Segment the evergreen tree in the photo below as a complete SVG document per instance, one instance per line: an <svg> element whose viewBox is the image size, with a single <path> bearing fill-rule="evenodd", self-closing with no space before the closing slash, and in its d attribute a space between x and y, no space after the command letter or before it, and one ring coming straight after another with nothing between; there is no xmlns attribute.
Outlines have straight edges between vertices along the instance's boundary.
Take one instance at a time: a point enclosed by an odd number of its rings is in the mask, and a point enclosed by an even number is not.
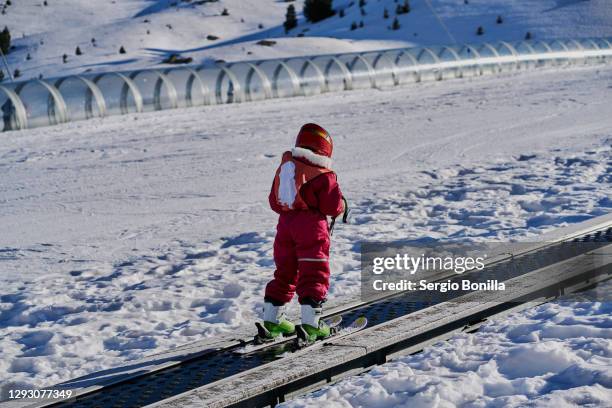
<svg viewBox="0 0 612 408"><path fill-rule="evenodd" d="M359 7L362 8L366 5L366 0L359 0Z"/></svg>
<svg viewBox="0 0 612 408"><path fill-rule="evenodd" d="M4 78L4 73L0 68L0 82L2 82Z"/></svg>
<svg viewBox="0 0 612 408"><path fill-rule="evenodd" d="M224 8L221 14L223 16L228 16L230 15L228 9L226 8Z"/></svg>
<svg viewBox="0 0 612 408"><path fill-rule="evenodd" d="M342 18L345 16L345 12L344 9L340 9L339 13L339 17Z"/></svg>
<svg viewBox="0 0 612 408"><path fill-rule="evenodd" d="M9 51L11 46L11 35L9 29L5 26L4 30L0 32L0 49L4 54L8 54Z"/></svg>
<svg viewBox="0 0 612 408"><path fill-rule="evenodd" d="M388 19L389 17L389 13L387 9L385 7L384 11L383 16L384 19Z"/></svg>
<svg viewBox="0 0 612 408"><path fill-rule="evenodd" d="M410 0L404 0L403 4L398 4L396 7L396 14L398 15L410 13L411 9L409 1Z"/></svg>
<svg viewBox="0 0 612 408"><path fill-rule="evenodd" d="M20 77L21 75L21 71L19 69L15 69L14 72L13 76L15 79Z"/></svg>
<svg viewBox="0 0 612 408"><path fill-rule="evenodd" d="M360 21L359 26L361 28L365 27L364 26L364 22L362 21Z"/></svg>
<svg viewBox="0 0 612 408"><path fill-rule="evenodd" d="M121 46L119 52L121 54L126 54L126 51L124 47L125 46Z"/></svg>
<svg viewBox="0 0 612 408"><path fill-rule="evenodd" d="M68 54L63 54L62 58L63 62L63 63L67 63L68 56L66 55Z"/></svg>
<svg viewBox="0 0 612 408"><path fill-rule="evenodd" d="M293 4L292 4L287 7L286 15L286 19L284 23L285 32L287 33L298 25L295 8Z"/></svg>
<svg viewBox="0 0 612 408"><path fill-rule="evenodd" d="M334 13L332 6L332 0L305 0L303 12L307 20L311 22L317 22L329 17L333 15Z"/></svg>
<svg viewBox="0 0 612 408"><path fill-rule="evenodd" d="M357 23L356 22L352 22L350 28L351 31L353 31L357 29L358 27Z"/></svg>
<svg viewBox="0 0 612 408"><path fill-rule="evenodd" d="M392 30L399 30L401 26L397 17L395 17L391 27Z"/></svg>
<svg viewBox="0 0 612 408"><path fill-rule="evenodd" d="M497 18L496 22L497 24L501 24L503 23L503 19L501 15L498 15Z"/></svg>
<svg viewBox="0 0 612 408"><path fill-rule="evenodd" d="M476 32L477 35L480 36L484 34L484 28L481 26L479 26Z"/></svg>
<svg viewBox="0 0 612 408"><path fill-rule="evenodd" d="M26 57L26 60L31 60L32 58L30 53L28 53Z"/></svg>
<svg viewBox="0 0 612 408"><path fill-rule="evenodd" d="M82 55L82 52L79 46L77 46L75 52L76 55L78 56Z"/></svg>
<svg viewBox="0 0 612 408"><path fill-rule="evenodd" d="M531 32L527 32L525 36L525 40L530 40L532 39L532 35Z"/></svg>

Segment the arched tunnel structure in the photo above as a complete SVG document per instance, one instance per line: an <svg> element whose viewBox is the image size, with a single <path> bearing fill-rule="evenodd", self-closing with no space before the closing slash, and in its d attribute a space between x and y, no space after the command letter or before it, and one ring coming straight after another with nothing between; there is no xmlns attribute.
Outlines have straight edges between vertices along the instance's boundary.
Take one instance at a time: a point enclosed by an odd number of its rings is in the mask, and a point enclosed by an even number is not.
<svg viewBox="0 0 612 408"><path fill-rule="evenodd" d="M547 40L419 47L365 52L226 63L198 66L178 66L122 72L108 72L8 83L0 83L0 126L3 131L25 129L105 116L207 105L246 102L266 99L305 96L345 90L392 87L420 81L470 77L544 67L553 67L584 64L606 63L612 60L612 38L590 38L584 39Z"/></svg>

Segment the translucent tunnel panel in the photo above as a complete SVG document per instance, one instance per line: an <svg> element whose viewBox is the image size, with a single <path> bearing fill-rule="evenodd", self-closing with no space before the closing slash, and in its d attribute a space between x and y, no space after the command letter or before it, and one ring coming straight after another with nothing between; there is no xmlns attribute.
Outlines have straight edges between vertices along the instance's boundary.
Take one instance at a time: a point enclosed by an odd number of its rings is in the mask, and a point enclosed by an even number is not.
<svg viewBox="0 0 612 408"><path fill-rule="evenodd" d="M562 40L568 51L579 51L582 49L579 43L573 40Z"/></svg>
<svg viewBox="0 0 612 408"><path fill-rule="evenodd" d="M373 69L368 61L360 55L352 54L338 56L338 60L346 66L350 72L351 78L352 89L367 89L375 86L375 77Z"/></svg>
<svg viewBox="0 0 612 408"><path fill-rule="evenodd" d="M351 74L347 67L335 57L331 56L322 56L311 58L311 61L320 69L324 76L325 80L325 91L330 92L345 90L351 89Z"/></svg>
<svg viewBox="0 0 612 408"><path fill-rule="evenodd" d="M19 96L24 108L27 122L29 128L53 125L66 121L66 109L64 103L56 89L50 85L40 80L34 80L19 84L15 89L15 93Z"/></svg>
<svg viewBox="0 0 612 408"><path fill-rule="evenodd" d="M243 102L245 98L244 97L243 88L234 73L223 65L218 65L220 66L202 68L197 71L205 86L212 90L214 96L213 101L218 104L233 103Z"/></svg>
<svg viewBox="0 0 612 408"><path fill-rule="evenodd" d="M101 92L97 86L91 81L83 77L74 76L58 79L54 84L62 96L66 106L69 120L78 120L89 119L95 117L103 117L106 113L106 105Z"/></svg>
<svg viewBox="0 0 612 408"><path fill-rule="evenodd" d="M325 91L325 78L322 70L308 58L293 58L283 61L291 70L297 74L300 82L300 94L305 96L319 94Z"/></svg>
<svg viewBox="0 0 612 408"><path fill-rule="evenodd" d="M497 53L500 57L510 57L515 56L515 51L511 45L507 43L503 42L501 42L494 47Z"/></svg>
<svg viewBox="0 0 612 408"><path fill-rule="evenodd" d="M458 50L454 49L450 47L445 47L439 51L438 56L439 60L442 62L450 62L459 61L463 59L459 56Z"/></svg>
<svg viewBox="0 0 612 408"><path fill-rule="evenodd" d="M514 43L514 48L518 54L523 56L526 55L530 55L534 53L535 51L529 43L525 42L520 42L515 44Z"/></svg>
<svg viewBox="0 0 612 408"><path fill-rule="evenodd" d="M462 60L471 60L475 59L479 57L478 51L473 47L468 45L465 45L461 47L457 53L461 59Z"/></svg>
<svg viewBox="0 0 612 408"><path fill-rule="evenodd" d="M592 40L588 39L581 39L583 40L579 40L579 42L583 49L588 50L597 50L598 48L597 46Z"/></svg>
<svg viewBox="0 0 612 408"><path fill-rule="evenodd" d="M368 62L372 68L374 73L374 80L375 86L383 88L397 85L397 71L393 60L389 54L384 52L373 52L362 54L362 58Z"/></svg>
<svg viewBox="0 0 612 408"><path fill-rule="evenodd" d="M187 107L205 105L210 103L210 92L204 84L195 70L187 67L182 67L178 68L172 68L165 71L166 78L173 83L176 94L178 107Z"/></svg>
<svg viewBox="0 0 612 408"><path fill-rule="evenodd" d="M606 39L600 38L596 38L598 39L593 39L593 40L601 50L608 50L612 49L612 44L608 41Z"/></svg>
<svg viewBox="0 0 612 408"><path fill-rule="evenodd" d="M535 41L530 44L536 53L547 53L551 51L550 47L549 46L546 42L542 41Z"/></svg>
<svg viewBox="0 0 612 408"><path fill-rule="evenodd" d="M263 70L250 62L239 62L227 65L227 69L232 73L240 84L245 96L245 101L253 101L267 99L272 97L272 90L269 78Z"/></svg>
<svg viewBox="0 0 612 408"><path fill-rule="evenodd" d="M27 121L24 107L16 94L11 90L0 85L0 112L1 118L0 127L0 131L19 130L27 127Z"/></svg>
<svg viewBox="0 0 612 408"><path fill-rule="evenodd" d="M177 98L176 91L173 84L160 72L156 70L145 70L132 73L130 77L140 92L142 100L143 111L153 111L165 109L172 109L177 107Z"/></svg>
<svg viewBox="0 0 612 408"><path fill-rule="evenodd" d="M479 54L481 58L495 58L499 56L499 55L495 49L495 48L488 44L481 44L477 46L475 46L475 47Z"/></svg>
<svg viewBox="0 0 612 408"><path fill-rule="evenodd" d="M563 42L558 40L555 40L548 43L549 46L553 52L564 52L568 50L568 49Z"/></svg>
<svg viewBox="0 0 612 408"><path fill-rule="evenodd" d="M402 84L410 82L416 82L420 81L420 74L417 62L415 56L405 50L400 52L394 57L394 62L397 68L398 79L398 83Z"/></svg>
<svg viewBox="0 0 612 408"><path fill-rule="evenodd" d="M296 96L300 94L300 79L294 68L291 68L285 61L275 60L265 60L257 63L257 65L262 72L269 78L273 97L279 98L286 97Z"/></svg>
<svg viewBox="0 0 612 408"><path fill-rule="evenodd" d="M103 94L108 115L113 115L133 113L142 111L142 98L140 93L133 82L125 75L118 73L103 73L94 78L93 81L98 87Z"/></svg>
<svg viewBox="0 0 612 408"><path fill-rule="evenodd" d="M436 57L435 53L427 48L416 48L413 50L408 50L408 52L414 56L419 65L425 65L434 64L438 62L438 58Z"/></svg>

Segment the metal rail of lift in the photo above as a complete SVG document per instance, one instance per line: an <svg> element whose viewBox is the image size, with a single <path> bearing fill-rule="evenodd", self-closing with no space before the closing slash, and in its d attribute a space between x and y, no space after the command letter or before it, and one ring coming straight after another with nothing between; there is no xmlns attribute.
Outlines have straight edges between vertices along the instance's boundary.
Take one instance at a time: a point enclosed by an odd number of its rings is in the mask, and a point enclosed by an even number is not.
<svg viewBox="0 0 612 408"><path fill-rule="evenodd" d="M506 282L513 289L502 295L485 292L471 292L458 297L450 291L429 301L415 300L411 293L400 293L365 303L351 305L329 315L340 314L346 322L363 315L368 318L369 328L341 339L322 342L314 349L295 351L293 341L281 342L248 354L235 353L236 349L250 344L251 340L222 342L189 354L178 361L171 356L163 360L151 371L135 369L102 385L84 388L70 400L40 403L28 407L50 406L82 408L107 407L180 407L189 404L210 407L243 407L272 406L289 398L383 363L396 356L421 351L425 346L449 337L457 331L473 331L487 318L540 302L547 301L565 293L578 291L610 278L612 270L612 214L568 228L549 241L531 245L489 262L483 270L470 272L470 276L482 281L493 279ZM58 388L70 388L79 383L78 379L58 386ZM591 243L584 246L570 243Z"/></svg>

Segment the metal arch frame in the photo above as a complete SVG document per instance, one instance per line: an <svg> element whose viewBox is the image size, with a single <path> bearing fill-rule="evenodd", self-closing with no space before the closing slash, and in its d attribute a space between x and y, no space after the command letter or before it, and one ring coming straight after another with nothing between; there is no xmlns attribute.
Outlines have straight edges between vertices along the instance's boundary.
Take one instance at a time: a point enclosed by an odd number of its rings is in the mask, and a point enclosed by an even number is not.
<svg viewBox="0 0 612 408"><path fill-rule="evenodd" d="M612 50L612 37L611 39L605 38L600 38L600 40L605 42L608 46L608 49Z"/></svg>
<svg viewBox="0 0 612 408"><path fill-rule="evenodd" d="M121 89L120 98L120 106L121 114L127 114L129 113L127 101L128 91L132 93L136 107L136 112L139 113L143 111L143 103L142 96L139 89L133 81L128 77L124 74L119 72L106 72L98 75L94 78L93 82L97 85L102 78L106 76L117 76L123 81L123 85Z"/></svg>
<svg viewBox="0 0 612 408"><path fill-rule="evenodd" d="M414 56L406 50L403 50L395 57L394 62L395 66L398 66L398 62L400 58L404 56L408 56L412 63L412 68L413 66L412 72L415 82L421 82L421 75L419 66L418 62ZM399 71L402 70L398 67L398 79L399 77ZM398 81L398 85L400 82L402 81Z"/></svg>
<svg viewBox="0 0 612 408"><path fill-rule="evenodd" d="M436 80L443 80L442 70L438 67L438 68L435 67L440 65L440 61L436 54L432 50L427 47L420 47L419 46L420 50L416 59L419 64L419 66L425 65L429 65L434 66L430 69L421 70L421 66L419 72L419 78L422 79L421 71L430 71L433 73ZM434 60L434 64L422 64L420 59L426 51Z"/></svg>
<svg viewBox="0 0 612 408"><path fill-rule="evenodd" d="M279 92L278 82L280 75L281 70L283 69L286 71L290 78L293 93L292 96L296 96L300 95L301 90L300 83L300 78L292 68L285 62L287 60L279 60L273 72L272 85L272 93L274 98L279 98ZM258 64L258 66L264 62L263 61Z"/></svg>
<svg viewBox="0 0 612 408"><path fill-rule="evenodd" d="M477 62L481 75L484 75L484 67L491 66L495 67L494 72L502 72L502 64L500 61L501 56L495 47L485 41L484 43L480 44L477 50L480 60L492 58L496 61L495 62L489 63L484 63L481 61ZM484 48L488 50L494 55L492 56L482 56Z"/></svg>
<svg viewBox="0 0 612 408"><path fill-rule="evenodd" d="M316 71L319 84L319 92L323 93L328 91L326 78L323 72L317 64L313 62L310 58L304 58L304 62L300 70L300 88L302 95L305 95L304 89L305 83L304 78L304 74L308 66L310 66Z"/></svg>
<svg viewBox="0 0 612 408"><path fill-rule="evenodd" d="M426 64L421 64L420 60L422 55L426 52L434 59L434 64L438 64L441 62L436 54L436 53L427 47L419 47L420 49L416 58L418 65L428 65Z"/></svg>
<svg viewBox="0 0 612 408"><path fill-rule="evenodd" d="M520 54L519 52L519 55L530 55L537 54L537 53L533 47L526 41L521 41L516 44L518 45L524 45L529 49L530 53L531 54ZM518 48L516 45L514 49L519 49ZM517 50L517 54L518 52L518 50Z"/></svg>
<svg viewBox="0 0 612 408"><path fill-rule="evenodd" d="M3 92L12 103L13 104L16 128L6 129L4 130L22 130L28 128L28 124L27 113L24 105L21 99L17 94L17 93L10 89L1 85L0 86L0 91Z"/></svg>
<svg viewBox="0 0 612 408"><path fill-rule="evenodd" d="M464 60L459 56L459 55L456 50L449 46L443 46L438 54L438 58L441 58L441 54L445 52L446 51L450 51L453 56L454 56L455 60L455 62L460 62ZM445 62L450 62L448 61L442 61Z"/></svg>
<svg viewBox="0 0 612 408"><path fill-rule="evenodd" d="M198 82L200 91L204 101L203 105L210 105L210 90L204 83L197 72L192 68L188 66L184 67L174 67L166 69L163 72L170 82L171 81L168 74L174 71L179 71L183 70L189 72L189 77L185 84L186 86L186 99L185 97L186 106L189 107L198 106L193 103L193 93L194 83ZM176 91L176 85L173 83L175 91ZM178 103L178 92L177 95L176 93Z"/></svg>
<svg viewBox="0 0 612 408"><path fill-rule="evenodd" d="M612 44L608 39L604 38L597 38L592 40L592 41L596 41L594 40L600 41L606 44L606 46L605 50L609 50L612 49ZM600 50L602 50L601 46L598 44L597 44Z"/></svg>
<svg viewBox="0 0 612 408"><path fill-rule="evenodd" d="M271 99L273 96L272 87L269 79L267 75L256 65L247 61L245 64L251 69L247 72L246 79L245 95L247 102L252 100L251 91L251 87L252 79L255 72L259 77L262 82L262 84L264 91L265 99ZM231 69L231 65L227 68Z"/></svg>
<svg viewBox="0 0 612 408"><path fill-rule="evenodd" d="M362 62L366 66L368 77L370 84L370 88L377 88L376 81L376 73L371 64L360 54L358 54L353 57L351 61L347 66L351 76L351 85L352 87L354 82L353 80L354 74L353 69L358 60Z"/></svg>
<svg viewBox="0 0 612 408"><path fill-rule="evenodd" d="M464 48L470 50L475 54L475 58L469 59L461 59L462 61L473 60L481 58L480 53L475 47L469 44L463 44L461 48L459 50L460 53Z"/></svg>
<svg viewBox="0 0 612 408"><path fill-rule="evenodd" d="M461 65L462 60L459 56L457 52L452 47L448 46L443 46L438 54L438 59L440 59L442 54L446 51L450 51L451 55L455 58L455 61L446 61L440 62L441 64L445 63L449 63L455 62L454 66L450 67L452 68L456 78L463 78L463 70L464 66ZM444 72L450 68L442 69L442 77Z"/></svg>
<svg viewBox="0 0 612 408"><path fill-rule="evenodd" d="M67 108L62 95L54 86L40 79L35 79L33 80L21 83L15 88L15 92L21 100L21 91L29 84L38 84L44 87L52 97L54 101L54 107L53 116L51 116L50 107L47 102L48 118L51 125L68 122ZM50 121L52 117L54 121Z"/></svg>
<svg viewBox="0 0 612 408"><path fill-rule="evenodd" d="M584 43L589 43L595 48L589 49L588 49L589 51L594 50L598 50L600 49L598 45L590 38L583 38L585 39L580 39L579 41L581 45L584 45Z"/></svg>
<svg viewBox="0 0 612 408"><path fill-rule="evenodd" d="M482 58L480 54L480 51L476 49L473 45L467 44L463 44L459 50L460 53L464 49L470 50L475 56L474 58L466 59L461 58L461 61L467 62L467 61L471 62L468 66L474 73L478 75L483 75L481 67L478 63L478 60ZM462 77L465 75L466 65L464 65L462 72Z"/></svg>
<svg viewBox="0 0 612 408"><path fill-rule="evenodd" d="M508 49L509 49L511 53L514 58L518 58L519 56L519 54L515 47L510 43L505 41L500 41L499 44L504 46Z"/></svg>
<svg viewBox="0 0 612 408"><path fill-rule="evenodd" d="M569 43L571 43L578 47L577 48L576 50L569 50L572 51L583 51L584 49L582 45L577 41L573 39L568 39L564 41L566 41Z"/></svg>
<svg viewBox="0 0 612 408"><path fill-rule="evenodd" d="M563 49L563 52L567 52L570 51L564 42L558 39L554 39L550 44L550 45L555 44L560 44ZM554 49L553 52L556 52Z"/></svg>
<svg viewBox="0 0 612 408"><path fill-rule="evenodd" d="M239 81L235 74L229 69L226 66L218 65L215 67L220 70L215 81L215 93L217 104L234 103L242 103L245 99L244 90L243 92L242 86ZM232 96L233 100L227 102L223 102L221 93L223 80L227 76L233 88L233 92Z"/></svg>
<svg viewBox="0 0 612 408"><path fill-rule="evenodd" d="M163 72L157 69L152 69L148 70L139 70L135 71L130 74L130 78L136 85L136 80L139 75L152 73L158 76L153 90L153 106L155 111L163 110L161 98L162 86L165 85L170 101L170 109L176 109L178 106L176 89L173 83L166 76ZM140 91L141 97L142 95L142 91ZM143 109L144 107L144 101L143 103Z"/></svg>
<svg viewBox="0 0 612 408"><path fill-rule="evenodd" d="M90 94L84 99L85 105L86 119L97 117L105 117L107 112L106 107L106 102L102 93L98 86L92 81L80 75L70 75L70 76L59 78L54 85L58 92L62 93L61 86L64 82L72 78L79 80L85 84L89 90ZM94 115L92 103L95 100L99 115ZM70 120L70 111L66 105L68 120Z"/></svg>
<svg viewBox="0 0 612 408"><path fill-rule="evenodd" d="M392 69L391 73L392 79L394 86L399 85L399 77L398 68L393 59L389 57L388 53L386 51L382 51L376 54L378 55L374 59L372 65L377 77L379 76L377 67L380 60L384 58L391 64Z"/></svg>
<svg viewBox="0 0 612 408"><path fill-rule="evenodd" d="M534 44L541 45L543 45L546 50L547 53L551 53L554 52L550 46L546 41L542 40L538 40L534 41Z"/></svg>
<svg viewBox="0 0 612 408"><path fill-rule="evenodd" d="M332 65L337 65L341 71L344 78L343 77L344 90L353 90L352 81L352 75L344 63L342 63L336 56L332 55L330 56L324 56L312 58L312 62L316 65L317 58L328 58L323 72L326 86L326 92L330 91L329 90L329 72L331 69Z"/></svg>

